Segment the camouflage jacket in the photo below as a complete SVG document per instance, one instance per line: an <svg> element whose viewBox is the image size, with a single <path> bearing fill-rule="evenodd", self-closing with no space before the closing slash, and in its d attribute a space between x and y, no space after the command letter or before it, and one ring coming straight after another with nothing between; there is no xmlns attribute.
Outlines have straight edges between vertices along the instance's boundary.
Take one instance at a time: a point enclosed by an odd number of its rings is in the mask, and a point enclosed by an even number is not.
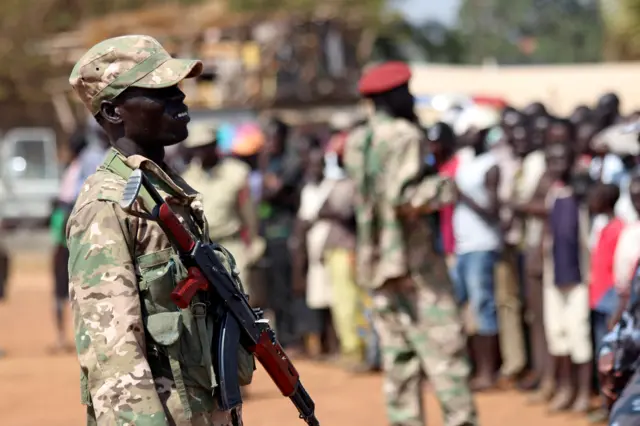
<svg viewBox="0 0 640 426"><path fill-rule="evenodd" d="M450 288L444 258L436 252L431 227L424 216L412 221L400 214L404 206L419 208L425 212L437 210L439 206L453 201L452 182L434 175L419 179L423 164L421 144L423 138L421 130L407 120L395 119L383 114L377 114L371 118L368 124L353 131L346 142L344 159L347 172L357 185L356 214L358 240L357 257L358 281L363 287L378 288L388 280L404 276L409 274L433 285L440 282Z"/></svg>
<svg viewBox="0 0 640 426"><path fill-rule="evenodd" d="M601 358L609 354L613 353L614 357L614 371L611 373L626 373L627 379L640 368L640 266L636 266L632 281L632 286L630 298L628 304L619 321L612 330L606 334L601 342L596 342L598 348L598 357Z"/></svg>
<svg viewBox="0 0 640 426"><path fill-rule="evenodd" d="M196 237L208 242L206 218L202 212L201 197L176 174L164 171L150 160L136 155L126 158L112 149L99 169L85 182L67 224L67 239L69 250L70 297L73 315L77 350L82 372L82 402L89 406L89 423L101 425L190 425L193 414L216 411L213 395L217 380L212 367L210 350L213 332L213 317L193 308L181 310L170 301L170 291L187 273L160 227L156 223L126 214L118 205L126 182L125 176L138 167L147 171L154 184ZM252 379L253 359L246 351L239 354L241 381L245 384ZM237 276L232 256L220 252L224 264Z"/></svg>

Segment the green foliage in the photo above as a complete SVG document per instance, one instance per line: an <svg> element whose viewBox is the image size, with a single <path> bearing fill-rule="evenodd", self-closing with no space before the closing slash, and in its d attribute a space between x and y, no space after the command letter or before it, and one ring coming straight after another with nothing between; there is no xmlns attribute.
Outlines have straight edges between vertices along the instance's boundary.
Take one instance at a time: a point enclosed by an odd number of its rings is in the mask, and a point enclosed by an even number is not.
<svg viewBox="0 0 640 426"><path fill-rule="evenodd" d="M640 60L640 0L600 0L605 28L605 55L607 59L621 61L635 61Z"/></svg>
<svg viewBox="0 0 640 426"><path fill-rule="evenodd" d="M465 62L478 63L490 58L500 63L560 63L593 62L601 60L602 52L603 27L600 17L598 0L464 0L460 10L457 28L463 43L466 47Z"/></svg>
<svg viewBox="0 0 640 426"><path fill-rule="evenodd" d="M75 29L82 20L103 16L109 13L168 3L166 0L4 0L0 4L0 61L3 65L0 69L0 103L10 102L16 105L28 105L28 108L23 108L27 114L32 110L39 110L41 106L50 103L50 97L46 90L46 85L52 77L68 75L69 71L52 65L48 57L34 54L34 47L41 41L58 33ZM195 3L202 0L182 0L173 2L186 4Z"/></svg>
<svg viewBox="0 0 640 426"><path fill-rule="evenodd" d="M461 63L464 59L464 47L458 33L438 22L429 21L417 26L411 25L403 19L397 19L385 25L380 30L375 45L372 59L379 60L425 61L437 63Z"/></svg>
<svg viewBox="0 0 640 426"><path fill-rule="evenodd" d="M361 11L370 16L380 18L380 13L388 2L384 0L330 0L323 2L319 2L315 0L282 0L275 2L272 0L236 0L230 2L229 6L234 10L242 12L256 12L260 13L290 11L302 14L321 11L325 11L337 13L355 10Z"/></svg>

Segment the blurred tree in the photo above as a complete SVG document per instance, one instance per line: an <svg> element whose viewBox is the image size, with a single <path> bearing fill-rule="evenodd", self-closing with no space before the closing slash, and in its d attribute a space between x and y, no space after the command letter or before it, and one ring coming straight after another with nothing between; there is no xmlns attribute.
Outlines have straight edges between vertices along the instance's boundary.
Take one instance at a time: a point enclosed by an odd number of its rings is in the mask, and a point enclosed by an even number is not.
<svg viewBox="0 0 640 426"><path fill-rule="evenodd" d="M72 30L84 20L105 15L114 12L139 9L161 4L176 3L188 5L205 1L202 0L11 0L3 0L0 4L0 59L4 65L0 69L0 101L13 97L30 102L37 102L42 98L43 87L49 76L57 73L47 59L33 55L33 47L37 42L57 33ZM285 11L295 10L302 13L319 8L340 12L357 9L364 16L373 20L387 3L387 0L336 0L328 4L318 6L317 2L309 0L283 0L278 3L279 9ZM220 0L226 1L232 9L257 12L274 11L273 0Z"/></svg>
<svg viewBox="0 0 640 426"><path fill-rule="evenodd" d="M403 0L336 0L320 4L315 0L282 0L279 4L279 8L287 10L294 10L299 13L320 12L343 16L356 12L358 17L366 26L366 30L373 33L371 48L367 49L367 59L380 60L427 61L434 62L459 63L463 58L463 47L457 34L439 22L429 21L421 25L411 25L401 14L391 11L391 6L397 6ZM261 12L266 11L273 11L273 2L269 0L237 0L231 3L236 10Z"/></svg>
<svg viewBox="0 0 640 426"><path fill-rule="evenodd" d="M56 33L73 30L82 20L121 10L126 10L166 3L169 1L187 4L197 2L202 0L112 0L108 1L96 0L3 0L0 4L0 64L0 105L3 109L3 118L0 122L0 127L5 128L11 121L33 121L43 124L56 123L50 107L50 98L45 87L51 76L68 74L69 69L59 69L50 62L49 58L35 53L37 43ZM16 116L10 119L8 115Z"/></svg>
<svg viewBox="0 0 640 426"><path fill-rule="evenodd" d="M388 60L421 61L440 63L461 63L464 58L464 47L458 33L436 21L428 21L419 25L411 25L403 17L397 16L394 19L381 27L375 44L372 56L374 60Z"/></svg>
<svg viewBox="0 0 640 426"><path fill-rule="evenodd" d="M3 65L0 69L0 102L4 115L0 127L6 127L10 114L27 115L27 119L39 122L55 122L55 115L51 112L50 97L45 86L52 76L68 76L68 64L57 66L52 64L49 58L34 53L39 42L61 32L73 31L84 21L116 12L169 4L193 4L212 0L3 0L0 4L0 60ZM459 62L464 59L462 39L457 34L437 23L431 22L415 27L411 26L397 14L388 12L391 5L400 3L404 0L333 0L323 3L310 0L281 0L274 11L273 0L220 0L236 11L263 13L281 11L286 12L295 11L299 14L306 14L314 11L324 15L357 17L366 27L362 52L362 58L386 59L423 60L438 62Z"/></svg>
<svg viewBox="0 0 640 426"><path fill-rule="evenodd" d="M601 60L603 27L600 17L599 0L464 0L460 9L457 30L466 48L465 62L480 63L487 60L494 60L500 63L514 64L519 63L554 63L593 62Z"/></svg>
<svg viewBox="0 0 640 426"><path fill-rule="evenodd" d="M621 61L640 60L640 0L600 0L605 30L605 42L604 55L607 60Z"/></svg>
<svg viewBox="0 0 640 426"><path fill-rule="evenodd" d="M380 14L389 3L397 2L399 0L335 0L324 2L319 2L316 0L281 0L277 2L277 6L273 7L276 2L272 0L231 0L228 5L233 9L244 12L255 12L260 13L282 11L288 11L302 14L314 12L314 13L323 12L334 15L339 14L347 14L356 10L365 19L376 21L380 19Z"/></svg>

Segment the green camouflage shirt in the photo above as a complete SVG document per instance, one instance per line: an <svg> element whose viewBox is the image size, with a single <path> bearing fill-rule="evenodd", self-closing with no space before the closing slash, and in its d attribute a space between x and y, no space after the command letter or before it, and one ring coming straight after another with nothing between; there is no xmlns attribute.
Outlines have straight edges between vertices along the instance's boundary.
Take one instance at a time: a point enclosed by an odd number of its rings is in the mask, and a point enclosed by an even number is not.
<svg viewBox="0 0 640 426"><path fill-rule="evenodd" d="M423 137L421 130L407 120L395 119L383 114L377 114L371 118L368 124L353 131L346 142L344 158L347 171L357 184L356 217L358 228L358 244L357 251L358 281L363 287L378 288L388 280L411 274L420 274L427 278L447 281L446 268L442 256L435 252L432 231L426 219L409 222L398 214L398 210L407 205L430 211L453 201L452 183L435 175L410 184L420 173L423 162L421 144Z"/></svg>
<svg viewBox="0 0 640 426"><path fill-rule="evenodd" d="M211 369L205 369L204 354L210 347L210 340L205 342L199 338L212 335L212 321L210 316L204 318L189 309L181 310L172 303L169 296L176 283L185 276L184 268L177 258L166 236L156 223L128 215L118 205L126 182L110 165L120 163L132 169L143 168L152 179L154 184L194 235L208 242L201 197L176 174L164 171L152 161L137 155L126 158L112 149L101 167L85 182L68 222L67 237L69 252L70 297L74 321L76 344L82 372L83 403L89 405L89 423L101 425L145 425L192 424L189 420L193 414L214 412L216 408L212 390L215 386L215 377ZM233 261L225 258L225 265L235 274ZM244 362L252 363L252 356L245 353Z"/></svg>

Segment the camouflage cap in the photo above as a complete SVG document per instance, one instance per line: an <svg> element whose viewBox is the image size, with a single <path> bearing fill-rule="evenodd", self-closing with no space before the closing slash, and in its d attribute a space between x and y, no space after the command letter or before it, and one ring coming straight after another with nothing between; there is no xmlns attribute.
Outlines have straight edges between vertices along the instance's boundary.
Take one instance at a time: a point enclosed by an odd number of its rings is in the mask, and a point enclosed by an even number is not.
<svg viewBox="0 0 640 426"><path fill-rule="evenodd" d="M201 74L203 66L201 62L197 60L178 59L172 58L159 42L150 36L140 35L128 35L108 39L99 43L90 49L75 65L70 75L69 82L83 102L93 115L98 114L102 101L114 99L129 87L135 87L155 89L163 88L172 86L187 78L195 77Z"/></svg>

